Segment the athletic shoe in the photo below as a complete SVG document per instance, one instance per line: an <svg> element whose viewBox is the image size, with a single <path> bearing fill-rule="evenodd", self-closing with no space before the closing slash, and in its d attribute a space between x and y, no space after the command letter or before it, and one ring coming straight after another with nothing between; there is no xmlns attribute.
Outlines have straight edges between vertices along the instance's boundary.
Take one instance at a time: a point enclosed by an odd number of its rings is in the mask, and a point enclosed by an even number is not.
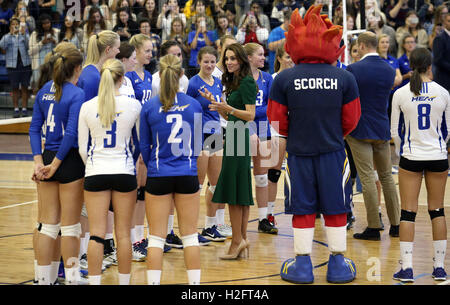
<svg viewBox="0 0 450 305"><path fill-rule="evenodd" d="M181 240L175 233L174 235L174 231L172 229L171 233L166 236L165 246L166 245L174 248L181 249L183 248L183 245Z"/></svg>
<svg viewBox="0 0 450 305"><path fill-rule="evenodd" d="M88 268L87 255L86 253L82 255L79 262L80 269L85 270L89 269Z"/></svg>
<svg viewBox="0 0 450 305"><path fill-rule="evenodd" d="M133 253L135 252L140 253L140 256L144 256L144 260L147 255L147 250L148 240L146 239L142 239L141 241L134 243L132 247L133 249Z"/></svg>
<svg viewBox="0 0 450 305"><path fill-rule="evenodd" d="M433 271L432 276L434 280L441 281L445 281L447 279L447 275L444 269L445 268L440 267L436 268L433 267Z"/></svg>
<svg viewBox="0 0 450 305"><path fill-rule="evenodd" d="M204 228L202 231L201 235L205 238L212 241L217 242L222 242L227 239L226 238L226 237L221 235L217 230L216 224L210 228Z"/></svg>
<svg viewBox="0 0 450 305"><path fill-rule="evenodd" d="M396 280L398 280L402 282L414 282L413 271L413 269L411 268L404 269L406 270L401 269L396 273L393 275L393 279Z"/></svg>
<svg viewBox="0 0 450 305"><path fill-rule="evenodd" d="M172 248L171 246L165 245L164 246L163 253L169 252Z"/></svg>
<svg viewBox="0 0 450 305"><path fill-rule="evenodd" d="M353 228L354 223L356 219L352 212L348 212L350 213L347 213L347 230L351 230L349 229Z"/></svg>
<svg viewBox="0 0 450 305"><path fill-rule="evenodd" d="M28 115L28 111L26 110L22 110L21 113L21 117L27 117Z"/></svg>
<svg viewBox="0 0 450 305"><path fill-rule="evenodd" d="M327 281L331 283L346 283L350 282L354 280L356 276L356 267L354 263L351 259L346 258L341 254L334 255L330 253L328 264L327 277Z"/></svg>
<svg viewBox="0 0 450 305"><path fill-rule="evenodd" d="M199 233L198 234L199 246L206 246L210 244L211 242L211 241L205 238Z"/></svg>
<svg viewBox="0 0 450 305"><path fill-rule="evenodd" d="M258 232L272 234L278 234L278 228L276 228L274 224L270 223L268 219L266 218L260 221L259 220L258 228Z"/></svg>
<svg viewBox="0 0 450 305"><path fill-rule="evenodd" d="M105 254L104 257L103 261L105 262L105 266L108 268L112 265L118 265L116 253L116 252L115 248L113 251Z"/></svg>
<svg viewBox="0 0 450 305"><path fill-rule="evenodd" d="M13 118L19 118L20 117L20 113L19 110L15 110L13 116Z"/></svg>
<svg viewBox="0 0 450 305"><path fill-rule="evenodd" d="M138 262L145 261L147 253L146 249L141 249L143 248L139 247L139 242L137 242L132 245L132 260ZM146 251L143 251L144 250Z"/></svg>
<svg viewBox="0 0 450 305"><path fill-rule="evenodd" d="M277 223L273 214L269 214L267 217L268 220L274 227Z"/></svg>
<svg viewBox="0 0 450 305"><path fill-rule="evenodd" d="M232 237L232 230L231 226L230 226L226 224L220 224L218 225L217 226L217 230L219 234L228 238L228 237Z"/></svg>
<svg viewBox="0 0 450 305"><path fill-rule="evenodd" d="M301 284L308 284L314 282L313 267L310 256L308 255L303 256L299 255L294 258L291 258L285 261L282 265L280 273L281 278L286 281Z"/></svg>

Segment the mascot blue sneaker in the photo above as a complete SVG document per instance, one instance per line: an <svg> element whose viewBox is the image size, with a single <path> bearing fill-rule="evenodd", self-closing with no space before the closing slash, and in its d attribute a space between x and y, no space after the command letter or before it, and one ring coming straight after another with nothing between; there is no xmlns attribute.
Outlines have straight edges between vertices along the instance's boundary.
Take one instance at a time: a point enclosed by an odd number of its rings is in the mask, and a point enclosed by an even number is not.
<svg viewBox="0 0 450 305"><path fill-rule="evenodd" d="M282 279L286 281L295 283L300 284L308 284L314 282L313 267L310 255L299 255L294 258L291 258L285 261L282 265L280 274Z"/></svg>
<svg viewBox="0 0 450 305"><path fill-rule="evenodd" d="M327 276L327 281L331 283L346 283L350 282L354 280L356 276L356 268L354 262L350 259L346 258L341 254L334 255L330 254L328 265Z"/></svg>

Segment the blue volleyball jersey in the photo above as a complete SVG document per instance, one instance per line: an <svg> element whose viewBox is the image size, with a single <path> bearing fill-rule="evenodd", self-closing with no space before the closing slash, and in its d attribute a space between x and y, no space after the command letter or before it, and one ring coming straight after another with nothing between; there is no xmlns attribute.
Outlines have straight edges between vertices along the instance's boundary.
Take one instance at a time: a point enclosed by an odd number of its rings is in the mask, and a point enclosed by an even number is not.
<svg viewBox="0 0 450 305"><path fill-rule="evenodd" d="M85 101L87 101L97 96L98 96L98 91L101 77L100 73L94 65L87 65L83 70L78 80L77 85L78 87L82 88L85 94Z"/></svg>
<svg viewBox="0 0 450 305"><path fill-rule="evenodd" d="M147 166L148 177L183 176L197 176L197 158L202 149L203 142L202 125L202 119L203 113L202 108L199 102L193 98L181 92L178 92L174 104L167 112L163 111L159 96L154 97L149 102L144 104L140 116L140 147L143 160Z"/></svg>
<svg viewBox="0 0 450 305"><path fill-rule="evenodd" d="M411 71L410 64L409 60L406 54L404 54L399 58L398 59L398 64L401 74L404 75ZM400 88L409 83L409 78L405 79L404 79L400 85L396 88Z"/></svg>
<svg viewBox="0 0 450 305"><path fill-rule="evenodd" d="M279 121L280 134L287 136L287 153L302 156L311 156L340 150L344 148L343 136L356 126L359 119L358 110L360 111L359 104L359 93L357 84L353 75L347 71L327 64L313 64L301 63L290 69L282 71L274 80L270 91L270 107L268 114L272 125L275 121ZM350 109L352 111L347 114L346 109ZM346 118L350 118L350 122L346 122Z"/></svg>
<svg viewBox="0 0 450 305"><path fill-rule="evenodd" d="M64 83L62 90L62 96L59 102L55 102L55 89L53 85L53 81L48 81L39 91L36 97L31 124L29 129L30 141L33 155L37 155L41 154L41 135L42 127L45 123L45 150L57 151L56 157L60 160L63 160L71 148L78 148L77 138L78 118L81 106L85 100L85 94L82 89L68 82Z"/></svg>
<svg viewBox="0 0 450 305"><path fill-rule="evenodd" d="M134 71L127 72L125 75L130 79L135 93L135 98L139 101L140 101L142 105L144 104L151 99L152 87L152 77L151 73L144 69L144 79L141 79L138 74Z"/></svg>
<svg viewBox="0 0 450 305"><path fill-rule="evenodd" d="M206 99L200 95L199 90L203 92L205 88L212 93L215 98L216 102L221 102L223 87L220 79L214 76L213 75L214 82L212 86L208 84L197 74L190 79L188 88L186 94L192 97L198 101L201 105L203 110L203 124L204 122L203 131L204 133L209 134L220 133L221 129L220 124L220 117L218 111L212 111L209 109L210 101Z"/></svg>
<svg viewBox="0 0 450 305"><path fill-rule="evenodd" d="M250 133L257 133L258 137L262 138L266 138L271 135L269 126L269 122L267 116L267 108L269 95L273 80L272 75L264 71L260 71L259 76L256 82L258 87L258 91L256 99L255 108L255 115L254 122L256 125L256 130L254 129L255 125L250 124Z"/></svg>

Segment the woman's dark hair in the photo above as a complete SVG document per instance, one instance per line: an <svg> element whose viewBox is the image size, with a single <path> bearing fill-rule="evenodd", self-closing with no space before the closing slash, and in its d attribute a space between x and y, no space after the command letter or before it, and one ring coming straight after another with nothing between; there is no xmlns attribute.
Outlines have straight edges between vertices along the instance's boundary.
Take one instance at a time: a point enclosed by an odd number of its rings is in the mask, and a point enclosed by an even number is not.
<svg viewBox="0 0 450 305"><path fill-rule="evenodd" d="M146 7L148 1L151 1L149 0L145 0L145 1L143 5L144 9L141 14L141 18L149 18L147 19L151 20L151 26L156 28L157 27L152 25L155 24L156 26L156 22L158 17L158 1L156 0L154 0L155 4L155 7L151 15L149 15L147 10Z"/></svg>
<svg viewBox="0 0 450 305"><path fill-rule="evenodd" d="M425 48L420 47L415 49L411 52L410 59L410 66L413 71L412 75L410 79L410 89L416 96L420 95L420 91L422 87L422 80L420 74L426 73L428 69L432 63L432 56L430 51Z"/></svg>
<svg viewBox="0 0 450 305"><path fill-rule="evenodd" d="M59 41L63 41L63 38L64 40L66 34L67 28L64 21L62 24L61 29L59 35ZM76 32L79 25L79 21L74 20L73 19L71 28L72 30L72 36L71 38L77 34Z"/></svg>
<svg viewBox="0 0 450 305"><path fill-rule="evenodd" d="M117 59L121 60L124 58L130 58L130 57L135 50L135 47L129 44L128 42L124 41L120 44L119 52L116 56Z"/></svg>
<svg viewBox="0 0 450 305"><path fill-rule="evenodd" d="M94 14L98 12L99 13L101 17L100 22L100 26L102 30L106 30L107 29L103 14L102 14L100 9L98 7L94 7L93 5L89 11L88 20L86 26L86 30L88 34L88 35L93 32L95 25L93 17Z"/></svg>
<svg viewBox="0 0 450 305"><path fill-rule="evenodd" d="M228 50L232 51L235 55L240 65L240 69L238 75L236 75L233 73L229 73L227 68L222 76L222 85L226 88L225 92L227 96L233 91L238 89L240 85L242 79L246 76L251 76L251 69L249 61L246 53L242 45L238 43L235 43L228 46L225 50L224 54L225 54L221 60L224 67L226 67L226 53Z"/></svg>
<svg viewBox="0 0 450 305"><path fill-rule="evenodd" d="M51 28L50 30L53 35L53 30L52 21L51 17L47 14L43 14L41 15L40 15L38 20L36 29L35 30L37 33L37 39L38 41L42 39L44 35L44 30L42 26L42 25L45 21L49 21L51 24Z"/></svg>

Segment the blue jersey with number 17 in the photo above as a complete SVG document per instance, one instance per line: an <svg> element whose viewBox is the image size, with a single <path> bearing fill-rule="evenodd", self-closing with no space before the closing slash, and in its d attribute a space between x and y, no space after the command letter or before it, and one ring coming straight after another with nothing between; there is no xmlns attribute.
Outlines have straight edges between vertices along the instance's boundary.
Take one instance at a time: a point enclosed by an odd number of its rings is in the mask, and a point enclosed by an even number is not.
<svg viewBox="0 0 450 305"><path fill-rule="evenodd" d="M141 79L138 74L134 71L127 72L125 75L130 79L135 93L135 98L143 105L148 101L149 101L151 97L152 87L152 77L151 73L144 69L144 79Z"/></svg>
<svg viewBox="0 0 450 305"><path fill-rule="evenodd" d="M198 101L181 92L178 92L173 105L166 113L163 109L159 96L153 98L143 106L140 118L140 147L143 160L147 166L148 177L187 176L197 176L197 158L202 149L203 142L202 127L202 118L203 114L201 105Z"/></svg>

